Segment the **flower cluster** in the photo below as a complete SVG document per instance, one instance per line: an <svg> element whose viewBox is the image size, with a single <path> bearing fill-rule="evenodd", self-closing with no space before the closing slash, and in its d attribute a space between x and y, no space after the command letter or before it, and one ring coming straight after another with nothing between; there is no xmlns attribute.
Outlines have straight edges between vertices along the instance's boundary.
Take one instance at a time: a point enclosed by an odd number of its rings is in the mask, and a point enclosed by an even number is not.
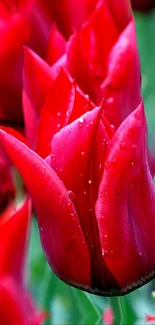
<svg viewBox="0 0 155 325"><path fill-rule="evenodd" d="M147 128L141 92L140 66L135 33L135 25L129 0L83 0L79 1L65 0L1 0L0 5L0 31L1 35L0 54L0 118L1 122L0 137L1 150L0 155L0 208L2 215L0 223L0 255L2 271L0 267L0 288L2 304L2 311L0 305L0 320L9 317L5 312L6 304L10 306L10 314L15 324L16 316L25 320L20 324L39 324L42 320L42 315L36 311L26 292L23 294L23 261L26 247L25 242L29 225L28 199L19 210L14 211L12 206L15 193L11 171L14 164L21 174L37 216L41 241L45 255L49 264L58 277L69 284L87 291L102 295L123 295L146 283L155 276L155 239L154 235L155 219L155 190L153 182L154 170L154 157L147 147ZM16 299L19 291L23 296L23 303ZM31 320L25 318L32 314Z"/></svg>

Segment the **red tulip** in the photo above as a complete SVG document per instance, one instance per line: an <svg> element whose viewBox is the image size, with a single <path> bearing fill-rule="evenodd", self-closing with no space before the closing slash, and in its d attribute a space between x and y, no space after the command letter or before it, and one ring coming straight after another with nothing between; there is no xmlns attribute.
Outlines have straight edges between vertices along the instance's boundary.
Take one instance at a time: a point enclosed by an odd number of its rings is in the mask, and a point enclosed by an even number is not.
<svg viewBox="0 0 155 325"><path fill-rule="evenodd" d="M56 78L53 69L48 66L42 59L33 52L26 48L25 50L24 69L24 78L23 101L24 116L25 122L26 136L32 148L37 150L37 151L42 157L46 157L50 152L50 143L53 135L61 128L75 119L88 110L92 109L93 107L88 99L80 92L75 83L64 69L60 70ZM60 94L60 88L61 90L61 97Z"/></svg>
<svg viewBox="0 0 155 325"><path fill-rule="evenodd" d="M130 10L123 11L121 6L116 6L114 1L100 1L93 13L78 33L73 34L70 39L67 46L66 67L83 91L90 96L94 103L99 104L104 96L106 101L105 110L105 114L111 123L118 127L131 111L135 109L140 102L141 98L140 91L140 71L138 54L135 33L135 25ZM128 1L124 1L127 7Z"/></svg>
<svg viewBox="0 0 155 325"><path fill-rule="evenodd" d="M68 283L91 292L106 295L125 294L144 284L154 277L155 267L154 263L155 259L154 252L155 241L153 232L154 226L154 203L155 195L153 182L148 165L146 139L146 124L142 104L121 124L110 141L101 119L101 108L95 108L63 128L52 139L52 153L46 162L24 144L8 133L0 130L1 140L9 156L20 172L31 195L37 214L43 248L49 263L55 272L60 278Z"/></svg>
<svg viewBox="0 0 155 325"><path fill-rule="evenodd" d="M13 204L9 206L1 216L0 221L0 262L1 260L0 269L0 324L2 325L6 324L10 325L14 325L18 324L23 325L37 325L41 324L43 317L42 313L37 310L33 301L30 295L25 288L24 279L24 268L27 246L27 242L29 229L30 219L30 212L29 201L27 200L17 209Z"/></svg>

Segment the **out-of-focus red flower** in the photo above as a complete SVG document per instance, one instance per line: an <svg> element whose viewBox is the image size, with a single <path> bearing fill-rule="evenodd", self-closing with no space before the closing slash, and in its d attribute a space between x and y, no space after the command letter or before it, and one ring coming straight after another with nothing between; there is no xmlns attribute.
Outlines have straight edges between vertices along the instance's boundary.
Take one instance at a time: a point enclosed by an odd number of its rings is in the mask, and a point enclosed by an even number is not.
<svg viewBox="0 0 155 325"><path fill-rule="evenodd" d="M23 44L27 42L29 38L29 22L27 18L28 13L31 0L27 1L1 1L0 8L0 32L1 36L0 51L0 69L1 73L0 78L0 119L3 121L10 121L15 123L15 125L21 123L22 119L22 91L21 93L22 85L22 48Z"/></svg>
<svg viewBox="0 0 155 325"><path fill-rule="evenodd" d="M146 123L142 103L121 125L110 140L105 126L102 121L100 107L94 108L64 127L52 138L52 152L46 162L24 144L11 135L1 130L1 140L8 154L20 172L31 195L37 214L43 248L49 263L55 272L60 278L68 283L91 292L107 295L125 294L142 285L154 277L155 270L154 262L155 258L152 248L155 244L154 234L151 232L154 227L154 204L155 196L154 187L148 164L146 138Z"/></svg>
<svg viewBox="0 0 155 325"><path fill-rule="evenodd" d="M38 311L30 295L25 288L24 278L25 279L24 273L24 269L27 246L27 242L30 223L30 209L29 202L27 199L20 207L16 208L14 204L9 205L7 209L1 214L0 219L0 291L0 324L2 325L6 324L10 325L14 325L18 324L23 325L38 325L42 323L44 317L42 313Z"/></svg>
<svg viewBox="0 0 155 325"><path fill-rule="evenodd" d="M104 310L104 312L102 317L105 325L112 325L114 320L114 314L112 308L109 306L107 306Z"/></svg>
<svg viewBox="0 0 155 325"><path fill-rule="evenodd" d="M151 314L147 314L145 318L145 321L150 323L151 322L155 322L155 315Z"/></svg>
<svg viewBox="0 0 155 325"><path fill-rule="evenodd" d="M131 3L134 10L144 11L144 12L154 8L155 6L155 0L131 0Z"/></svg>

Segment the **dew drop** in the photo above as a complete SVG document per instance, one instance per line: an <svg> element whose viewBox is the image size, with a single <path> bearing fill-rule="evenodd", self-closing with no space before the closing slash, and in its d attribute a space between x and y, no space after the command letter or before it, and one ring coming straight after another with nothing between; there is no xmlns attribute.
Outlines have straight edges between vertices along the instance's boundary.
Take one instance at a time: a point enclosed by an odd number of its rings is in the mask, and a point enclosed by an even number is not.
<svg viewBox="0 0 155 325"><path fill-rule="evenodd" d="M66 115L68 118L70 114L68 110L67 110Z"/></svg>
<svg viewBox="0 0 155 325"><path fill-rule="evenodd" d="M75 193L71 190L69 190L68 193L68 195L72 200L75 199Z"/></svg>
<svg viewBox="0 0 155 325"><path fill-rule="evenodd" d="M84 119L82 118L80 118L79 121L80 122L79 125L80 127L84 127L83 126Z"/></svg>
<svg viewBox="0 0 155 325"><path fill-rule="evenodd" d="M115 127L112 123L110 126L111 130L113 130L114 132L115 128Z"/></svg>
<svg viewBox="0 0 155 325"><path fill-rule="evenodd" d="M83 150L81 153L82 158L84 155L85 157L85 152Z"/></svg>
<svg viewBox="0 0 155 325"><path fill-rule="evenodd" d="M135 166L133 165L135 164L132 160L131 165L131 166Z"/></svg>
<svg viewBox="0 0 155 325"><path fill-rule="evenodd" d="M101 172L102 169L102 164L99 164L99 167L98 167Z"/></svg>
<svg viewBox="0 0 155 325"><path fill-rule="evenodd" d="M105 233L104 238L107 238L109 236L106 234Z"/></svg>
<svg viewBox="0 0 155 325"><path fill-rule="evenodd" d="M56 159L55 158L55 154L53 152L51 155L52 160Z"/></svg>
<svg viewBox="0 0 155 325"><path fill-rule="evenodd" d="M124 142L122 142L120 146L121 149L124 149L126 147L126 143Z"/></svg>
<svg viewBox="0 0 155 325"><path fill-rule="evenodd" d="M90 125L91 127L94 123L92 120L90 123Z"/></svg>
<svg viewBox="0 0 155 325"><path fill-rule="evenodd" d="M60 124L57 124L57 131L61 130L60 129Z"/></svg>
<svg viewBox="0 0 155 325"><path fill-rule="evenodd" d="M71 213L71 217L74 222L76 219L76 215L73 213Z"/></svg>
<svg viewBox="0 0 155 325"><path fill-rule="evenodd" d="M107 100L108 105L109 104L113 104L114 102L114 98L113 97L109 97Z"/></svg>
<svg viewBox="0 0 155 325"><path fill-rule="evenodd" d="M60 117L61 113L59 112L57 112L57 116Z"/></svg>
<svg viewBox="0 0 155 325"><path fill-rule="evenodd" d="M84 195L88 194L87 193L87 191L84 191Z"/></svg>
<svg viewBox="0 0 155 325"><path fill-rule="evenodd" d="M43 232L43 228L41 227L40 226L40 231Z"/></svg>
<svg viewBox="0 0 155 325"><path fill-rule="evenodd" d="M92 182L89 178L88 183L89 185L93 183Z"/></svg>
<svg viewBox="0 0 155 325"><path fill-rule="evenodd" d="M67 204L69 212L70 211L72 211L72 206L71 202L68 202Z"/></svg>

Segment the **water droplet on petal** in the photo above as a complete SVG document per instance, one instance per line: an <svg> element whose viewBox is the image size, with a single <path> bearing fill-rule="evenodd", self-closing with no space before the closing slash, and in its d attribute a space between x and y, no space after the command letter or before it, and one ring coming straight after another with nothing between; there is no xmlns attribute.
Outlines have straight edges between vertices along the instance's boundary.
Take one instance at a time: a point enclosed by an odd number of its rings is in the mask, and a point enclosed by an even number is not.
<svg viewBox="0 0 155 325"><path fill-rule="evenodd" d="M68 194L71 199L71 200L75 199L75 194L71 189L70 191L69 189Z"/></svg>
<svg viewBox="0 0 155 325"><path fill-rule="evenodd" d="M131 166L135 166L133 165L135 164L132 160L131 165Z"/></svg>
<svg viewBox="0 0 155 325"><path fill-rule="evenodd" d="M106 234L103 236L106 238L109 236Z"/></svg>
<svg viewBox="0 0 155 325"><path fill-rule="evenodd" d="M83 120L82 116L79 120L80 123L79 124L80 127L83 127L84 118Z"/></svg>
<svg viewBox="0 0 155 325"><path fill-rule="evenodd" d="M71 217L74 222L76 219L77 219L75 214L73 213L71 213Z"/></svg>
<svg viewBox="0 0 155 325"><path fill-rule="evenodd" d="M82 158L84 155L85 157L85 152L83 150L81 153Z"/></svg>
<svg viewBox="0 0 155 325"><path fill-rule="evenodd" d="M67 110L66 115L68 118L70 114L68 110Z"/></svg>
<svg viewBox="0 0 155 325"><path fill-rule="evenodd" d="M89 185L93 182L89 179L88 182Z"/></svg>
<svg viewBox="0 0 155 325"><path fill-rule="evenodd" d="M101 172L102 168L102 164L99 164L99 169Z"/></svg>
<svg viewBox="0 0 155 325"><path fill-rule="evenodd" d="M69 212L70 211L72 211L73 210L71 202L68 202L67 204Z"/></svg>
<svg viewBox="0 0 155 325"><path fill-rule="evenodd" d="M126 143L124 142L122 142L120 146L121 149L124 149L126 147Z"/></svg>
<svg viewBox="0 0 155 325"><path fill-rule="evenodd" d="M111 123L110 127L113 132L115 130L115 126L112 124Z"/></svg>
<svg viewBox="0 0 155 325"><path fill-rule="evenodd" d="M40 229L41 233L43 230L43 228L41 226Z"/></svg>
<svg viewBox="0 0 155 325"><path fill-rule="evenodd" d="M57 116L60 117L61 113L59 112L57 112Z"/></svg>
<svg viewBox="0 0 155 325"><path fill-rule="evenodd" d="M113 97L109 97L107 100L108 105L109 104L113 104L114 102L114 98Z"/></svg>
<svg viewBox="0 0 155 325"><path fill-rule="evenodd" d="M88 194L87 193L87 191L84 191L84 195Z"/></svg>
<svg viewBox="0 0 155 325"><path fill-rule="evenodd" d="M53 152L51 155L52 160L56 159L55 158L55 154Z"/></svg>

